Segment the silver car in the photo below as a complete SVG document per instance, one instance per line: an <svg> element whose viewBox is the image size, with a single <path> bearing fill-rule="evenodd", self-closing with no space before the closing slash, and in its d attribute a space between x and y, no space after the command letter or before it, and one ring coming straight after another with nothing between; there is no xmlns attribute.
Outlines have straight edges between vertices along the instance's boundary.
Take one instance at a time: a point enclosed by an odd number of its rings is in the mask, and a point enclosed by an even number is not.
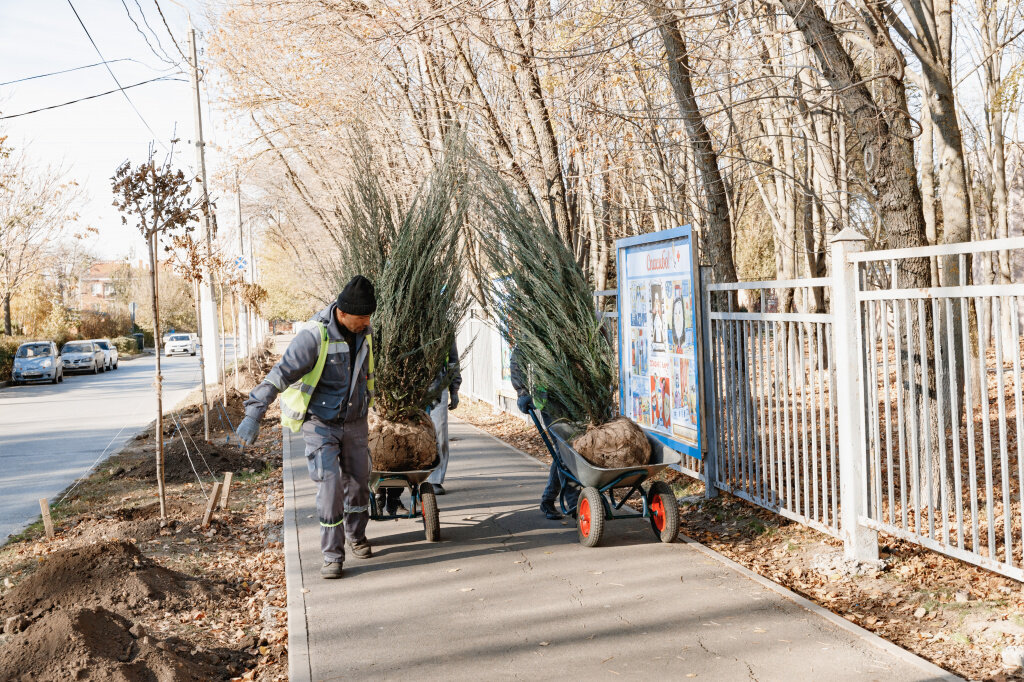
<svg viewBox="0 0 1024 682"><path fill-rule="evenodd" d="M105 357L103 351L91 341L73 341L65 344L61 352L64 372L81 371L90 371L95 374L105 371Z"/></svg>
<svg viewBox="0 0 1024 682"><path fill-rule="evenodd" d="M105 360L105 370L114 370L118 369L119 355L117 348L107 339L92 339L91 341L103 351Z"/></svg>
<svg viewBox="0 0 1024 682"><path fill-rule="evenodd" d="M63 366L55 344L49 341L29 342L21 344L15 354L12 376L13 384L18 385L31 381L48 381L55 384L63 381Z"/></svg>
<svg viewBox="0 0 1024 682"><path fill-rule="evenodd" d="M198 343L191 333L174 333L165 338L165 355L170 356L174 354L188 354L193 356L197 355Z"/></svg>

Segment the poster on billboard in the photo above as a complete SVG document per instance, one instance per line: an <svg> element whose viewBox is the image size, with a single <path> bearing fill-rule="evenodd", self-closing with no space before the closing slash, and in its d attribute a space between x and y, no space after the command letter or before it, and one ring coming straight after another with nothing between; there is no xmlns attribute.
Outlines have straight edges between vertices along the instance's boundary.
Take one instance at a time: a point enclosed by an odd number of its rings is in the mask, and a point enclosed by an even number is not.
<svg viewBox="0 0 1024 682"><path fill-rule="evenodd" d="M696 300L693 236L690 226L677 228L616 241L618 270L620 389L621 412L671 448L690 456L700 459L700 437L698 367L695 310Z"/></svg>

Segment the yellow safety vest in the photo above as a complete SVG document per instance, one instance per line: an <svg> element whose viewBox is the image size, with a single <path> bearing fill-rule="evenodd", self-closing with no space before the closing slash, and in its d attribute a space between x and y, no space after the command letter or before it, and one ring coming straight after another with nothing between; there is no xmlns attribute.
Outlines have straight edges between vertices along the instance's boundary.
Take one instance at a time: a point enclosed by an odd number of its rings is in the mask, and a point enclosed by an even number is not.
<svg viewBox="0 0 1024 682"><path fill-rule="evenodd" d="M281 424L297 434L300 430L313 393L321 377L328 353L328 335L326 325L316 322L320 332L321 342L317 361L312 369L298 381L286 389L281 395ZM369 395L369 407L373 407L375 384L374 374L375 364L372 343L372 333L368 333L365 337L368 361L367 388ZM355 373L349 380L356 381Z"/></svg>

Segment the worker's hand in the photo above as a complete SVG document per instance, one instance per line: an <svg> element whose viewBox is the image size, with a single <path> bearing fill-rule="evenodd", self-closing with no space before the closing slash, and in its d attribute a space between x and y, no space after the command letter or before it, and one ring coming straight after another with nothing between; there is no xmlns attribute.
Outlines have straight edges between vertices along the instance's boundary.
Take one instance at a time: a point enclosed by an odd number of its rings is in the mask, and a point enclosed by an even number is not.
<svg viewBox="0 0 1024 682"><path fill-rule="evenodd" d="M517 401L517 405L521 412L525 414L534 409L534 405L532 399L530 395L521 395Z"/></svg>
<svg viewBox="0 0 1024 682"><path fill-rule="evenodd" d="M448 407L449 410L454 410L458 407L459 403L459 397L457 392L450 392L450 401Z"/></svg>
<svg viewBox="0 0 1024 682"><path fill-rule="evenodd" d="M243 445L250 446L254 444L257 439L260 429L258 420L250 416L246 416L239 425L236 430L236 434Z"/></svg>

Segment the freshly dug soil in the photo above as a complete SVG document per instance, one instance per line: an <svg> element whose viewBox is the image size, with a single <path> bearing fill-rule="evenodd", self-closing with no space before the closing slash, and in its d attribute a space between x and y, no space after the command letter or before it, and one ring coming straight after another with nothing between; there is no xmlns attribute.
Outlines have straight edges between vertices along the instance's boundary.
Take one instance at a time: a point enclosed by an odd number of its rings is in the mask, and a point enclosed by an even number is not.
<svg viewBox="0 0 1024 682"><path fill-rule="evenodd" d="M373 469L377 471L402 471L430 469L437 457L437 450L435 430L431 421L425 413L421 415L414 421L397 423L383 419L371 410L369 420L369 445Z"/></svg>
<svg viewBox="0 0 1024 682"><path fill-rule="evenodd" d="M176 435L173 443L166 445L164 450L165 464L165 480L169 483L180 483L195 482L197 472L204 481L210 480L211 475L218 477L229 471L235 473L247 470L262 471L266 466L266 460L241 451L234 443L226 445L222 442L204 443L201 438L202 430L201 425L198 432L194 434L195 442L190 441L186 435L185 440L188 444L187 453L180 436ZM155 458L154 449L151 443L142 448L148 456L121 474L136 479L155 480Z"/></svg>
<svg viewBox="0 0 1024 682"><path fill-rule="evenodd" d="M243 418L246 395L229 387L227 408L222 408L220 389L211 389L209 397L211 402L210 421L211 443L203 442L204 425L201 404L191 406L181 411L176 420L172 417L164 419L165 447L165 480L169 483L195 482L197 475L205 481L229 471L235 473L247 470L262 471L268 463L248 449L244 452L239 448L233 431ZM145 456L120 474L135 479L151 479L155 477L155 458L152 427L135 438L136 446ZM273 428L272 423L265 422L263 428Z"/></svg>
<svg viewBox="0 0 1024 682"><path fill-rule="evenodd" d="M7 633L0 657L0 680L167 680L179 682L225 678L225 672L215 665L227 658L242 660L247 655L232 651L200 652L197 648L177 639L158 640L129 620L136 615L150 614L156 609L183 610L224 598L222 590L157 565L129 542L117 541L84 546L47 555L39 569L0 598L0 623L12 617L21 621Z"/></svg>
<svg viewBox="0 0 1024 682"><path fill-rule="evenodd" d="M126 618L101 608L91 609L75 608L50 612L30 624L26 630L15 635L4 644L0 664L0 679L9 680L169 680L187 682L223 678L223 674L206 660L179 650L170 642L160 642L145 636L137 638L130 632L133 624Z"/></svg>
<svg viewBox="0 0 1024 682"><path fill-rule="evenodd" d="M625 417L619 417L598 427L590 426L585 433L577 437L572 444L573 448L592 465L602 468L621 468L646 465L650 462L651 447L643 431L632 421Z"/></svg>
<svg viewBox="0 0 1024 682"><path fill-rule="evenodd" d="M167 606L185 603L196 597L207 598L195 580L161 567L143 555L133 543L122 541L90 545L55 553L47 557L40 568L10 591L0 597L0 623L10 616L24 614L32 618L54 609L75 607L104 607L118 610L137 608L151 601Z"/></svg>

